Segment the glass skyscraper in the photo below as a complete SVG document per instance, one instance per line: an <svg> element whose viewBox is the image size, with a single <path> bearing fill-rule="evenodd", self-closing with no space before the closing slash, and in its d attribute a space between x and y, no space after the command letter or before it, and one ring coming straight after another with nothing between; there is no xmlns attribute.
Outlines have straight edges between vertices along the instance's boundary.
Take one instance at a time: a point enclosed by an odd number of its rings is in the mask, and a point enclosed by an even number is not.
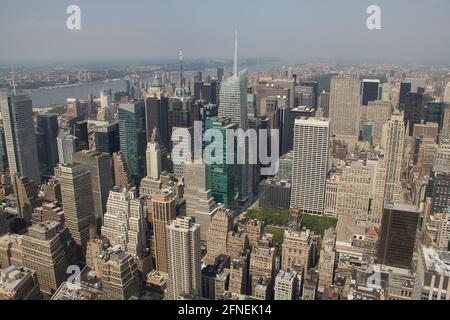
<svg viewBox="0 0 450 320"><path fill-rule="evenodd" d="M227 145L227 139L226 130L229 129L233 130L237 129L237 124L233 123L230 118L220 117L216 117L206 120L206 129L216 129L221 131L223 138L223 164L208 164L207 170L208 178L208 189L211 189L214 199L217 203L221 203L228 209L232 209L235 205L234 201L236 200L239 193L240 169L241 166L237 164L227 164L227 152L229 152ZM212 142L206 142L207 147ZM216 154L212 154L213 158Z"/></svg>
<svg viewBox="0 0 450 320"><path fill-rule="evenodd" d="M146 175L146 167L145 154L147 143L146 134L145 111L145 106L144 102L136 102L134 103L127 103L119 104L118 115L119 124L120 144L122 153L123 153L130 173L137 182L138 180Z"/></svg>

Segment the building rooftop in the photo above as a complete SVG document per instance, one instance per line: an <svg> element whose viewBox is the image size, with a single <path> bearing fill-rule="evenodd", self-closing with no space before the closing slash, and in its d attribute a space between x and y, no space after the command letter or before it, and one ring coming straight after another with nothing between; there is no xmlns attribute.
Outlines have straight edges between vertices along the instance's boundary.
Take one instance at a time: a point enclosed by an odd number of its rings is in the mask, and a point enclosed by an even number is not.
<svg viewBox="0 0 450 320"><path fill-rule="evenodd" d="M337 242L353 242L355 236L364 236L366 232L365 227L357 224L357 220L356 217L350 216L341 215L338 220L337 227L336 225Z"/></svg>
<svg viewBox="0 0 450 320"><path fill-rule="evenodd" d="M421 246L421 253L424 264L427 271L431 272L435 272L446 275L448 278L450 275L450 251L437 251L431 247Z"/></svg>
<svg viewBox="0 0 450 320"><path fill-rule="evenodd" d="M20 286L21 282L25 280L26 276L34 272L32 270L25 268L20 268L13 266L11 266L4 269L0 270L0 296L3 295L8 296L13 295Z"/></svg>

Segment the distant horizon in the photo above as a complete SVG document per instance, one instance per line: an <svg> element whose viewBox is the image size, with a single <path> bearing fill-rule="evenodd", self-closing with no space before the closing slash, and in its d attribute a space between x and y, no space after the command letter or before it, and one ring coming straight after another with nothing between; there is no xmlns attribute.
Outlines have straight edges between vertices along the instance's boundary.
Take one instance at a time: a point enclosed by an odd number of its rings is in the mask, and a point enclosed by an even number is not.
<svg viewBox="0 0 450 320"><path fill-rule="evenodd" d="M111 59L92 58L60 60L27 60L5 61L0 61L0 69L9 69L12 65L16 68L35 68L51 66L57 67L68 66L88 66L90 65L100 67L121 67L134 65L139 66L153 66L175 64L179 63L179 60L175 58L154 58L125 57L121 58L109 58ZM372 59L356 58L352 59L340 58L316 58L292 59L281 58L279 57L249 56L247 57L239 57L240 64L255 63L253 60L268 60L260 63L266 63L270 61L278 63L285 66L299 65L311 63L327 63L341 65L376 64L390 64L402 66L409 66L413 65L422 66L437 66L450 68L450 60L436 60L432 61L385 59L381 58L377 59ZM197 58L184 58L185 68L196 63L214 63L221 64L225 66L232 65L232 58L222 57L207 57Z"/></svg>
<svg viewBox="0 0 450 320"><path fill-rule="evenodd" d="M69 15L65 10L75 2L71 0L52 1L2 0L2 9L0 13L0 40L2 47L0 54L0 64L91 62L101 61L105 62L177 59L179 48L183 48L186 61L190 59L231 59L233 54L234 29L238 29L239 47L239 57L278 57L284 61L300 62L309 60L366 61L442 64L450 64L450 43L447 39L450 32L450 0L395 0L347 0L344 5L338 0L306 1L286 0L272 1L266 0L230 1L183 0L149 1L138 0L123 2L101 0L95 1L77 0L81 15L80 30L69 30L66 25ZM365 10L372 4L378 5L381 13L381 30L369 30L366 23L369 16Z"/></svg>

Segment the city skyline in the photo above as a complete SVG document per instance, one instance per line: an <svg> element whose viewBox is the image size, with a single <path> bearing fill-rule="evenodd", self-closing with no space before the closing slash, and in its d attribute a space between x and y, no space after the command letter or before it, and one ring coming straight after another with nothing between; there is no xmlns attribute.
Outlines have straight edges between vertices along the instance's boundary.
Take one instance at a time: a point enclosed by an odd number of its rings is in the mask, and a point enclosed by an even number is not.
<svg viewBox="0 0 450 320"><path fill-rule="evenodd" d="M220 3L203 0L136 1L125 5L108 2L70 4L64 40L53 15L70 2L62 1L52 6L45 0L37 10L32 4L16 19L25 2L7 3L8 15L0 14L0 23L12 29L0 30L0 38L15 37L0 58L12 50L18 60L30 56L39 67L5 67L0 74L0 300L142 300L149 310L163 306L165 314L205 316L279 316L279 300L291 300L286 309L308 306L308 300L450 300L450 66L390 64L388 59L424 57L430 61L446 52L449 20L438 10L450 9L450 5L434 0L434 13L417 2L397 1L392 7L384 0L365 8L367 0L349 0L344 7L331 0L304 4L295 1ZM345 64L326 62L276 65L281 59L246 59L241 56L282 52L287 59L293 51L299 59L323 47L327 54L353 59L359 55L377 57L385 62ZM133 65L131 57L173 54L179 52L178 61ZM105 59L99 64L59 64L58 55L83 59L101 56ZM116 56L129 61L124 65L109 65L107 60ZM220 51L224 61L199 61ZM147 31L146 24L154 26L146 42L136 41ZM335 27L329 17L346 17L345 22ZM45 49L39 34L50 27ZM388 21L399 12L395 32ZM227 47L233 42L228 29L234 30L234 51ZM41 65L43 56L50 60L48 68ZM406 18L426 23L410 25ZM183 60L186 50L194 60ZM361 30L354 26L357 13ZM311 22L312 28L296 33ZM27 52L19 47L28 44Z"/></svg>

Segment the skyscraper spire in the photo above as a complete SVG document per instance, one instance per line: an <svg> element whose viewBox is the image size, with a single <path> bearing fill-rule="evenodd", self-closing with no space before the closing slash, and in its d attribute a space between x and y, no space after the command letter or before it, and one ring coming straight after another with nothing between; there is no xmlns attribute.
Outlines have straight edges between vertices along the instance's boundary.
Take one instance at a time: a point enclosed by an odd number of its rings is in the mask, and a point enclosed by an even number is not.
<svg viewBox="0 0 450 320"><path fill-rule="evenodd" d="M238 46L237 33L237 29L235 29L235 42L234 57L233 74L233 75L237 75L237 54Z"/></svg>
<svg viewBox="0 0 450 320"><path fill-rule="evenodd" d="M11 69L12 79L13 91L15 97L16 95L16 89L15 82L14 71L12 63L11 64Z"/></svg>
<svg viewBox="0 0 450 320"><path fill-rule="evenodd" d="M182 50L181 48L179 52L180 66L180 87L183 88L183 61L182 54Z"/></svg>

